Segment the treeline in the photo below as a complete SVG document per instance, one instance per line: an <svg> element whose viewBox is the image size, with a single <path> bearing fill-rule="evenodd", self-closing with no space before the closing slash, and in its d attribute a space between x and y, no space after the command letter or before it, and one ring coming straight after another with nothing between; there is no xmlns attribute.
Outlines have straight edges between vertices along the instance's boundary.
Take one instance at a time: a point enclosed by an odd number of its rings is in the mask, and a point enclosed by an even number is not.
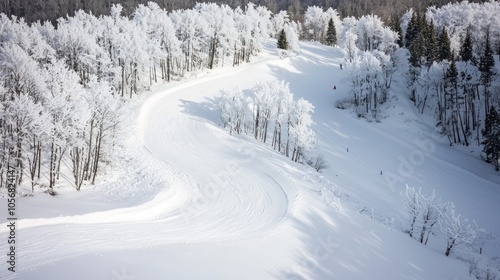
<svg viewBox="0 0 500 280"><path fill-rule="evenodd" d="M97 17L81 10L71 17L60 18L55 26L49 22L28 24L22 19L0 14L0 188L4 185L9 167L15 169L15 185L31 185L33 192L37 186L46 186L51 194L60 178L72 181L78 191L85 182L94 184L103 164L112 163L123 114L123 105L127 99L149 88L154 83L179 79L194 71L221 66L225 63L234 66L247 61L260 50L262 42L291 22L275 18L267 8L248 4L244 10L210 4L198 4L194 9L174 11L170 13L153 3L137 6L131 17L124 16L121 5L112 6L110 14Z"/></svg>
<svg viewBox="0 0 500 280"><path fill-rule="evenodd" d="M350 16L361 17L362 15L373 14L377 15L383 19L387 20L395 15L399 15L411 8L418 12L424 12L426 8L432 5L440 7L450 2L449 0L421 0L417 1L405 0L392 1L384 0L275 0L255 0L251 1L245 0L214 0L213 3L229 5L231 8L244 7L250 2L267 7L271 12L276 13L282 10L288 11L293 20L302 20L305 9L309 6L319 6L326 9L331 8L335 9L344 17ZM44 21L49 21L56 23L58 18L68 15L73 16L75 12L81 9L96 16L109 14L113 4L120 4L123 8L124 14L130 16L139 4L147 4L150 0L77 0L73 1L65 0L50 0L46 1L28 0L0 0L0 13L4 13L9 16L13 15L25 18L27 22ZM165 9L170 12L175 10L184 9L190 9L194 7L198 1L192 0L158 0L153 2L158 4L160 8ZM481 0L476 0L475 2L488 2Z"/></svg>

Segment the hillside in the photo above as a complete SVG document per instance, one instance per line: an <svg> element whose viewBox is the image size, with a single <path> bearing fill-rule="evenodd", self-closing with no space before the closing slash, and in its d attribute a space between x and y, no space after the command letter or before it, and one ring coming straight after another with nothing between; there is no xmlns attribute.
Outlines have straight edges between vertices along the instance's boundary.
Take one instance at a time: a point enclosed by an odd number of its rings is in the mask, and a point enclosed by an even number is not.
<svg viewBox="0 0 500 280"><path fill-rule="evenodd" d="M120 165L122 172L91 190L85 189L78 193L61 191L60 197L39 196L20 199L20 217L18 233L18 273L10 274L3 262L0 274L1 279L138 279L469 279L469 265L455 257L444 257L445 242L438 232L426 247L403 233L405 215L400 194L407 184L455 203L457 213L474 220L494 236L500 236L500 225L494 216L500 209L500 176L478 157L476 150L450 148L445 139L436 134L431 120L421 118L409 101L402 83L395 82L392 88L386 117L379 123L370 123L334 106L336 101L348 95L349 87L345 72L338 67L344 57L341 50L313 43L301 43L301 54L280 59L275 46L277 41L269 40L255 62L235 68L223 68L204 73L182 82L159 86L140 99L141 106L133 106L130 116L131 125L122 152ZM317 152L325 156L331 166L322 173L292 161L248 136L230 134L222 128L213 100L222 90L237 87L248 89L257 81L285 80L296 97L304 97L315 106L313 118L319 143ZM424 158L405 172L402 167L420 148L416 141L435 147ZM500 257L500 241L492 240L484 244L483 253L491 257ZM0 233L7 235L6 224L1 224ZM5 253L7 244L1 242L0 251ZM403 178L394 183L390 174Z"/></svg>

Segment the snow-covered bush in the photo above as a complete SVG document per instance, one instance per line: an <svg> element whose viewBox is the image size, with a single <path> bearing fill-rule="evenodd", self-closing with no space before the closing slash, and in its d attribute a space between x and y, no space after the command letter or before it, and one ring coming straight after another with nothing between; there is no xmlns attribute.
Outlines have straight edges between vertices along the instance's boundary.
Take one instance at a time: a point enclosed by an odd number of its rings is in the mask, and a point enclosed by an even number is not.
<svg viewBox="0 0 500 280"><path fill-rule="evenodd" d="M460 214L455 213L455 207L453 203L447 203L439 221L440 229L445 236L447 244L446 246L445 255L448 256L457 248L467 245L472 245L481 234L485 232L485 230L478 227L475 221L471 225L468 220L469 219L462 218Z"/></svg>

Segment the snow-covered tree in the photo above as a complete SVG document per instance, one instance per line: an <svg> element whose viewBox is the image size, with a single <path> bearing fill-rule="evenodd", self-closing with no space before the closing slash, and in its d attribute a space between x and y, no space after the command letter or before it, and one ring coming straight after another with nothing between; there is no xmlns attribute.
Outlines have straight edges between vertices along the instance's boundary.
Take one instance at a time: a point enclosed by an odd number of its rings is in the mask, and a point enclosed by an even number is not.
<svg viewBox="0 0 500 280"><path fill-rule="evenodd" d="M483 140L482 143L484 146L483 151L486 155L487 161L493 162L496 171L499 171L500 147L500 117L496 110L494 106L492 106L489 111L486 117L484 129L482 131Z"/></svg>
<svg viewBox="0 0 500 280"><path fill-rule="evenodd" d="M300 24L294 21L284 25L284 31L286 35L287 45L287 49L294 52L299 52L300 50L299 40L300 28Z"/></svg>
<svg viewBox="0 0 500 280"><path fill-rule="evenodd" d="M426 245L429 239L429 235L434 234L434 227L438 222L445 205L440 199L436 197L434 190L431 195L424 195L419 189L419 199L421 214L421 218L422 226L419 238L420 242Z"/></svg>
<svg viewBox="0 0 500 280"><path fill-rule="evenodd" d="M462 38L466 37L467 30L470 29L470 33L473 44L474 53L479 53L485 40L488 28L491 28L492 35L490 34L492 41L497 41L500 36L500 30L492 27L496 27L500 26L500 18L497 16L500 12L500 3L497 1L489 1L478 3L474 3L463 1L462 2L450 3L439 8L434 6L428 8L425 15L428 20L433 20L437 28L446 28L450 39L451 49L458 53L460 49Z"/></svg>
<svg viewBox="0 0 500 280"><path fill-rule="evenodd" d="M339 46L343 49L346 54L344 59L345 63L352 63L354 58L356 57L359 51L357 44L358 37L356 28L357 24L357 20L352 17L345 17L342 22L342 27L339 38Z"/></svg>
<svg viewBox="0 0 500 280"><path fill-rule="evenodd" d="M304 25L305 37L306 39L315 41L322 42L326 25L325 22L324 10L320 7L316 6L309 6L304 14Z"/></svg>
<svg viewBox="0 0 500 280"><path fill-rule="evenodd" d="M368 117L378 119L379 105L387 100L387 95L385 78L385 74L382 67L381 62L372 52L362 52L360 56L356 56L351 63L346 63L346 68L349 72L349 78L352 84L351 92L352 94L352 102L355 106L356 112L359 117Z"/></svg>
<svg viewBox="0 0 500 280"><path fill-rule="evenodd" d="M272 119L274 119L276 114L276 105L277 101L276 99L278 96L277 91L280 89L278 84L275 82L261 82L255 86L252 90L254 93L253 97L254 117L254 133L255 139L259 139L265 143L267 138L269 125Z"/></svg>
<svg viewBox="0 0 500 280"><path fill-rule="evenodd" d="M293 95L290 90L288 85L283 81L275 82L274 86L276 91L276 96L275 98L276 102L275 111L276 109L272 145L274 149L279 151L283 151L287 157L289 156L290 138L290 131L293 109L294 101ZM282 140L286 140L286 142Z"/></svg>
<svg viewBox="0 0 500 280"><path fill-rule="evenodd" d="M330 20L332 20L335 29L335 33L336 35L340 34L342 26L342 21L339 14L337 10L330 7L325 11L323 16L324 20L325 27L324 28L324 33L326 36Z"/></svg>
<svg viewBox="0 0 500 280"><path fill-rule="evenodd" d="M284 26L290 22L289 16L287 12L285 11L281 11L277 13L276 13L273 15L271 20L273 28L272 31L275 37L279 36L279 35L282 29L283 31Z"/></svg>
<svg viewBox="0 0 500 280"><path fill-rule="evenodd" d="M47 85L50 96L46 102L46 106L49 116L51 126L49 148L50 153L49 170L49 188L52 189L60 176L61 164L66 152L71 146L72 142L77 140L79 135L83 135L88 114L86 111L87 107L82 95L82 88L78 82L79 79L76 73L67 69L65 64L61 63L54 63L49 66L48 71Z"/></svg>
<svg viewBox="0 0 500 280"><path fill-rule="evenodd" d="M71 147L78 149L80 155L85 155L85 159L81 159L80 168L83 168L79 176L94 184L100 167L103 162L112 162L112 158L114 144L113 142L116 137L117 132L122 121L123 111L123 103L119 101L118 97L112 95L112 89L108 83L92 79L86 89L85 99L89 106L89 118L86 124L84 136L86 141L84 146L76 144ZM75 165L75 160L78 156L77 150L73 149L72 159ZM73 171L76 179L75 170L78 170L77 166L73 165Z"/></svg>
<svg viewBox="0 0 500 280"><path fill-rule="evenodd" d="M182 53L180 47L180 41L177 39L174 26L172 21L165 10L161 9L155 2L149 2L147 6L139 5L135 10L133 14L133 20L135 24L147 34L148 40L146 48L150 58L151 63L150 68L150 83L157 82L157 66L160 67L162 79L170 82L174 69L174 61L182 59Z"/></svg>
<svg viewBox="0 0 500 280"><path fill-rule="evenodd" d="M237 89L229 91L223 90L220 96L216 98L216 106L220 114L221 120L224 127L229 129L229 132L244 133L252 132L255 138L265 143L267 140L269 132L272 132L272 147L281 152L288 157L291 155L292 161L299 162L305 154L316 146L315 132L310 128L313 123L311 116L314 108L312 104L303 99L293 101L293 95L290 91L288 85L281 81L269 81L267 82L262 82L251 88L252 95L247 97L241 89Z"/></svg>
<svg viewBox="0 0 500 280"><path fill-rule="evenodd" d="M422 205L420 201L421 197L420 196L420 190L418 191L413 187L407 185L404 193L402 193L403 200L405 211L407 215L408 225L408 229L404 231L407 232L412 238L416 232L417 220L420 214Z"/></svg>
<svg viewBox="0 0 500 280"><path fill-rule="evenodd" d="M243 91L238 88L231 90L222 90L220 96L216 100L216 106L220 114L221 120L224 127L229 129L230 134L234 132L238 134L245 132L251 127L252 119L252 113L249 106L250 102L249 98L245 96Z"/></svg>
<svg viewBox="0 0 500 280"><path fill-rule="evenodd" d="M292 118L291 122L290 133L290 137L293 139L294 145L291 159L297 163L305 153L307 151L313 148L316 144L316 140L315 133L310 127L313 123L311 116L311 113L314 111L314 107L311 103L304 99L300 98L294 105Z"/></svg>
<svg viewBox="0 0 500 280"><path fill-rule="evenodd" d="M471 27L467 28L467 30L461 46L459 56L462 61L474 61L474 57L473 46L471 31Z"/></svg>
<svg viewBox="0 0 500 280"><path fill-rule="evenodd" d="M473 225L469 223L468 219L462 218L461 215L455 212L455 207L453 203L447 203L442 213L439 223L440 229L445 236L447 244L445 252L445 255L448 256L458 248L467 245L473 244L475 240L480 234L485 229L480 229L475 223Z"/></svg>
<svg viewBox="0 0 500 280"><path fill-rule="evenodd" d="M484 43L484 50L480 58L479 67L479 71L481 71L481 83L484 88L484 97L485 111L487 114L490 106L491 92L490 86L496 73L494 69L495 63L493 56L493 52L491 46L490 38L490 34L489 29L486 33L486 39Z"/></svg>
<svg viewBox="0 0 500 280"><path fill-rule="evenodd" d="M215 4L199 3L193 8L198 11L201 18L205 19L207 25L205 30L209 48L208 49L208 68L213 68L215 63L217 63L219 59L223 58L233 48L237 33L234 21L233 11L229 6L225 5L219 6Z"/></svg>

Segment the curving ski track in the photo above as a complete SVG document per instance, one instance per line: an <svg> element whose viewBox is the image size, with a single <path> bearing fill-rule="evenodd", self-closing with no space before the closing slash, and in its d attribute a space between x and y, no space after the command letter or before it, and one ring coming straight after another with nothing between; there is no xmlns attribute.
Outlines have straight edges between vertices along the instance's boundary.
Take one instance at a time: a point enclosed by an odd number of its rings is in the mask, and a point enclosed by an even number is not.
<svg viewBox="0 0 500 280"><path fill-rule="evenodd" d="M18 239L22 241L18 247L18 258L23 260L18 272L75 256L119 249L134 249L167 244L182 243L217 242L242 238L250 238L263 236L284 221L295 203L297 189L290 185L290 179L266 162L246 145L244 140L235 139L220 128L201 117L189 113L183 104L203 102L206 91L204 81L214 84L236 85L232 73L199 80L154 94L142 105L138 121L140 143L144 148L143 153L165 162L169 169L165 187L149 202L133 207L76 216L18 221ZM8 233L3 223L0 232L3 236ZM251 73L259 63L245 69ZM213 95L219 93L215 88L208 92ZM260 152L266 152L264 147Z"/></svg>

